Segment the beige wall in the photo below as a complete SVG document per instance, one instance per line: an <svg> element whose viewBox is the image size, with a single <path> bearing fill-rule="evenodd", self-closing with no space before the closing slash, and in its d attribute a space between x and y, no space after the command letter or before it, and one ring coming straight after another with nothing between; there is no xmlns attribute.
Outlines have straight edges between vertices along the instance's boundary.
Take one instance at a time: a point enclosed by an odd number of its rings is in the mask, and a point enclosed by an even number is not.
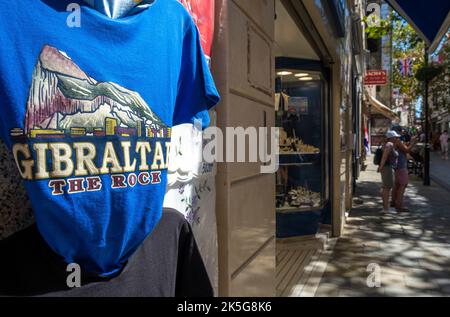
<svg viewBox="0 0 450 317"><path fill-rule="evenodd" d="M216 182L217 190L217 199L216 210L218 222L219 256L219 296L275 296L275 179L272 174L260 174L260 163L219 163ZM223 100L217 108L218 127L274 127L274 60L273 53L274 31L274 0L216 0L216 36L213 55L213 70L217 85Z"/></svg>
<svg viewBox="0 0 450 317"><path fill-rule="evenodd" d="M260 164L229 164L218 164L216 210L218 222L219 256L219 296L270 296L275 294L275 178L271 175L259 174ZM274 0L216 0L216 36L213 55L213 72L222 97L222 102L217 108L218 127L230 127L264 126L264 117L269 127L274 125L273 95L274 91ZM341 125L349 125L351 111L344 113L345 120L341 120L342 90L342 73L340 50L340 44L331 33L323 11L318 8L314 0L302 0L304 5L324 43L330 55L330 65L332 76L332 95L331 99L332 115L330 119L333 129L331 136L333 163L330 176L333 182L333 190L331 194L333 213L333 233L337 236L341 235L345 221L345 213L351 206L352 193L351 188L351 149L341 147Z"/></svg>

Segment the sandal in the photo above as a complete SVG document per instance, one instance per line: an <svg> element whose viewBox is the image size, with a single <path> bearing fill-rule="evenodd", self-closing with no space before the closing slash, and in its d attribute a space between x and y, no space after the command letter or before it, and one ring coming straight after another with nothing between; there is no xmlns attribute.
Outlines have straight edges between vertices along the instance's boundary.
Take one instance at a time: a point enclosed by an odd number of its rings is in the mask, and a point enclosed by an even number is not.
<svg viewBox="0 0 450 317"><path fill-rule="evenodd" d="M411 211L407 208L400 208L395 210L397 210L397 212L401 213L405 212L409 212Z"/></svg>

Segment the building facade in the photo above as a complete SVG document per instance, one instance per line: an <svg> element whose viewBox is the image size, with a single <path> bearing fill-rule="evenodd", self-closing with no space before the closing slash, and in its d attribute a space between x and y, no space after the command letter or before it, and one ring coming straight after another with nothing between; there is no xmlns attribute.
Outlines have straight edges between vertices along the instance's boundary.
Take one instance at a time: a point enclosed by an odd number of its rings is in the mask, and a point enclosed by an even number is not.
<svg viewBox="0 0 450 317"><path fill-rule="evenodd" d="M299 109L307 109L310 116L317 106L321 108L320 122L316 129L321 131L320 146L321 152L319 161L324 171L321 190L323 203L319 212L313 208L303 208L301 212L283 213L276 212L277 178L272 174L260 174L260 163L219 163L217 167L216 184L216 210L218 234L218 268L219 294L223 296L275 296L276 241L280 236L293 238L313 235L322 227L328 228L333 236L338 236L342 234L347 212L351 209L355 178L359 173L362 123L361 119L363 91L362 80L365 68L365 47L363 17L365 13L365 1L263 0L252 1L240 0L216 0L215 33L212 57L212 69L222 100L217 109L217 126L221 128L232 127L276 127L280 104L276 94L285 79L293 85L295 75L302 75L301 71L310 73L310 85L320 84L320 100L307 94L305 86L291 90L299 92L299 97L291 97L286 107L288 113L291 102L300 103ZM281 223L294 223L296 228L287 230ZM279 78L283 72L292 74L291 79Z"/></svg>

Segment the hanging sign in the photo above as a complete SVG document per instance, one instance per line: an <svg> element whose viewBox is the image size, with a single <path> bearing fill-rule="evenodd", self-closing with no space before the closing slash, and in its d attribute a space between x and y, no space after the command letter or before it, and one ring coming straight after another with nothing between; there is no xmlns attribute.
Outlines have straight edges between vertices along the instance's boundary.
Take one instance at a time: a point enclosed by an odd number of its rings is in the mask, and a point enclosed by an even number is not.
<svg viewBox="0 0 450 317"><path fill-rule="evenodd" d="M387 83L387 71L383 70L368 70L364 79L364 84L367 85L386 85Z"/></svg>

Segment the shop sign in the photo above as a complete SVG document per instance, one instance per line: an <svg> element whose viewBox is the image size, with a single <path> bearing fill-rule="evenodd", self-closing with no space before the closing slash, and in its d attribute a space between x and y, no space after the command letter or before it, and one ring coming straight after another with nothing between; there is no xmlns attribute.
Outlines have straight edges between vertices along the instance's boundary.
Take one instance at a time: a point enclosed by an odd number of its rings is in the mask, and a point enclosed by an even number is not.
<svg viewBox="0 0 450 317"><path fill-rule="evenodd" d="M386 85L387 83L387 71L383 70L368 70L364 79L364 84L367 85Z"/></svg>

